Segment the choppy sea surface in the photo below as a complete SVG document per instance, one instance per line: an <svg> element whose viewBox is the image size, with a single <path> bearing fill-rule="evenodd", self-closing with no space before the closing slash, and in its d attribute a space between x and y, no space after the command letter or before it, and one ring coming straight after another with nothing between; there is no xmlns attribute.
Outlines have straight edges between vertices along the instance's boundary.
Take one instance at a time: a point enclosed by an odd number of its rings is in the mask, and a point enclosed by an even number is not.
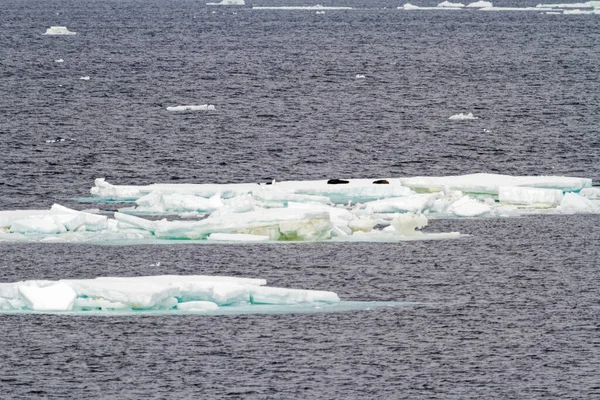
<svg viewBox="0 0 600 400"><path fill-rule="evenodd" d="M549 15L537 12L405 12L394 1L328 1L324 5L350 5L354 10L325 12L209 8L199 1L4 0L0 28L0 210L46 208L55 203L83 209L73 198L87 197L94 178L103 177L113 184L248 182L278 179L368 178L486 172L520 175L572 175L600 180L600 24L598 15ZM598 398L600 369L600 215L545 215L518 218L431 220L427 232L459 231L472 236L431 242L232 245L97 246L76 244L0 244L0 281L168 274L215 274L265 278L271 286L333 290L344 300L416 302L420 305L328 314L98 317L43 315L0 315L0 393L7 398L298 398L341 399ZM168 113L168 105L215 104L216 112ZM78 34L69 38L41 36L50 25L65 25ZM262 0L254 5L307 5L311 2ZM447 118L461 112L472 112L480 119L454 122ZM505 6L536 6L536 1L496 3Z"/></svg>

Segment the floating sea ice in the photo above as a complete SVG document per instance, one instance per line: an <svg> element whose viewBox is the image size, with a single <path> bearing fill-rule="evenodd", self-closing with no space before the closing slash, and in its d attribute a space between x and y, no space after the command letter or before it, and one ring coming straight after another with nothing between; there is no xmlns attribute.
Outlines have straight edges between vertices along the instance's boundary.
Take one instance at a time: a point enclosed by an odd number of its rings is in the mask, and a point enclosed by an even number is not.
<svg viewBox="0 0 600 400"><path fill-rule="evenodd" d="M86 81L90 80L90 77L88 76L84 76L79 78L80 80L84 80Z"/></svg>
<svg viewBox="0 0 600 400"><path fill-rule="evenodd" d="M365 75L357 74L355 78L358 79L364 79L365 77Z"/></svg>
<svg viewBox="0 0 600 400"><path fill-rule="evenodd" d="M224 206L224 204L219 193L208 199L191 195L165 194L161 192L153 192L136 200L138 206L135 210L136 212L159 213L171 213L197 211L212 212Z"/></svg>
<svg viewBox="0 0 600 400"><path fill-rule="evenodd" d="M208 5L228 5L241 6L245 5L245 1L243 0L222 0L222 1L218 3L213 2L205 3Z"/></svg>
<svg viewBox="0 0 600 400"><path fill-rule="evenodd" d="M179 106L167 107L165 108L169 111L174 111L178 112L185 111L211 111L216 110L215 106L213 105L205 104L203 105L195 105Z"/></svg>
<svg viewBox="0 0 600 400"><path fill-rule="evenodd" d="M500 7L493 6L489 7L485 7L478 9L481 11L550 11L553 9L549 8L545 8L527 7Z"/></svg>
<svg viewBox="0 0 600 400"><path fill-rule="evenodd" d="M318 15L322 15L326 13L325 11L316 11L317 16Z"/></svg>
<svg viewBox="0 0 600 400"><path fill-rule="evenodd" d="M583 213L600 213L600 203L591 201L591 200L576 193L565 193L561 204L557 207L557 211L568 214Z"/></svg>
<svg viewBox="0 0 600 400"><path fill-rule="evenodd" d="M62 59L57 59L53 61L55 61L55 63L62 63L65 61Z"/></svg>
<svg viewBox="0 0 600 400"><path fill-rule="evenodd" d="M64 26L51 26L51 27L47 29L45 33L42 35L76 35L76 32L70 31Z"/></svg>
<svg viewBox="0 0 600 400"><path fill-rule="evenodd" d="M585 15L594 14L594 11L585 11L577 9L573 9L575 10L564 10L563 13L565 15Z"/></svg>
<svg viewBox="0 0 600 400"><path fill-rule="evenodd" d="M421 212L432 207L435 200L441 197L442 193L436 193L432 194L415 194L401 197L378 200L366 203L366 211L370 213L386 213L409 212Z"/></svg>
<svg viewBox="0 0 600 400"><path fill-rule="evenodd" d="M548 4L540 4L536 5L536 8L562 8L560 9L567 8L591 8L600 7L600 1L588 1L590 2L580 3L570 3Z"/></svg>
<svg viewBox="0 0 600 400"><path fill-rule="evenodd" d="M102 277L94 279L47 281L26 281L10 283L0 283L0 309L7 311L25 311L29 310L50 312L69 311L125 311L174 310L196 312L211 312L224 307L232 307L257 305L328 304L340 302L338 295L328 291L292 289L265 287L266 281L261 279L209 276L187 276L165 275L163 276L129 277L125 278L111 277Z"/></svg>
<svg viewBox="0 0 600 400"><path fill-rule="evenodd" d="M100 231L108 229L108 220L106 216L97 215L89 213L72 210L56 204L49 210L40 210L0 211L0 228L4 228L13 233L36 234L57 234L69 231Z"/></svg>
<svg viewBox="0 0 600 400"><path fill-rule="evenodd" d="M453 116L449 117L450 120L471 120L478 119L478 117L476 117L471 113L466 114L462 113L458 113L460 114L451 115Z"/></svg>
<svg viewBox="0 0 600 400"><path fill-rule="evenodd" d="M464 7L466 6L462 3L452 3L448 1L444 1L444 2L438 4L437 7L443 7L460 8Z"/></svg>
<svg viewBox="0 0 600 400"><path fill-rule="evenodd" d="M485 1L477 1L467 5L466 7L471 8L476 8L493 7L493 5L491 2Z"/></svg>
<svg viewBox="0 0 600 400"><path fill-rule="evenodd" d="M409 3L407 3L402 6L397 7L397 9L410 10L461 10L464 5L465 4L461 4L460 7L441 6L435 7L422 7L413 5ZM440 3L443 4L448 2L443 2L445 3Z"/></svg>
<svg viewBox="0 0 600 400"><path fill-rule="evenodd" d="M425 227L428 223L427 217L422 214L417 214L410 212L409 213L399 214L391 221L391 226L400 234L406 236L411 236L422 235L422 232L415 230L420 229Z"/></svg>
<svg viewBox="0 0 600 400"><path fill-rule="evenodd" d="M261 10L352 10L352 7L334 6L325 6L318 4L314 6L253 6L252 9Z"/></svg>

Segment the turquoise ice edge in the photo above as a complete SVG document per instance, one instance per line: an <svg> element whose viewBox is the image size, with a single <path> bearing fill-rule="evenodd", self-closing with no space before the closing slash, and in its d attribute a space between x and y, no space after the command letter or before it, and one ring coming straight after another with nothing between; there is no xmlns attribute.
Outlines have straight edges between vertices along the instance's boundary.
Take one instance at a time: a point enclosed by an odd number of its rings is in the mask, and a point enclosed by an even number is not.
<svg viewBox="0 0 600 400"><path fill-rule="evenodd" d="M311 314L336 313L342 312L363 311L388 307L403 307L423 305L426 303L410 302L398 302L390 301L386 302L374 301L342 301L335 303L319 303L284 305L260 305L224 306L216 310L204 311L158 310L112 311L91 310L89 311L44 311L22 310L0 310L0 315L48 315L83 316L184 316L191 315L214 316L259 315Z"/></svg>

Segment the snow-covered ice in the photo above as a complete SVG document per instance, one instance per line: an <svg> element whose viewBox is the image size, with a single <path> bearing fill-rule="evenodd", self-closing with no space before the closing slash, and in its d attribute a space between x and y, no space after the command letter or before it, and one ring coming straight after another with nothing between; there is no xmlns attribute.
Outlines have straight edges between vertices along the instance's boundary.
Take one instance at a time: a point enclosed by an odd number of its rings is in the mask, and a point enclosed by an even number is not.
<svg viewBox="0 0 600 400"><path fill-rule="evenodd" d="M76 35L76 32L70 31L64 26L51 26L51 27L47 29L45 33L42 35L65 35L69 36L72 35Z"/></svg>
<svg viewBox="0 0 600 400"><path fill-rule="evenodd" d="M406 11L417 10L460 10L464 7L464 3L463 5L462 3L460 7L451 7L447 5L434 7L423 7L414 5L410 3L407 3L402 6L397 7L397 9L408 10ZM449 2L443 2L445 3L441 3L439 4L444 4Z"/></svg>
<svg viewBox="0 0 600 400"><path fill-rule="evenodd" d="M465 7L465 4L461 3L452 3L446 0L438 4L437 7L443 7L460 8Z"/></svg>
<svg viewBox="0 0 600 400"><path fill-rule="evenodd" d="M258 10L352 10L352 7L340 6L325 6L319 4L312 6L254 6L251 8Z"/></svg>
<svg viewBox="0 0 600 400"><path fill-rule="evenodd" d="M54 59L55 63L62 63L65 61L62 59L55 59L55 61Z"/></svg>
<svg viewBox="0 0 600 400"><path fill-rule="evenodd" d="M90 80L90 77L88 76L83 76L78 79L83 80L87 81Z"/></svg>
<svg viewBox="0 0 600 400"><path fill-rule="evenodd" d="M176 106L166 107L167 111L173 111L177 112L186 111L212 111L216 110L216 109L214 105L206 104L203 105L190 105Z"/></svg>

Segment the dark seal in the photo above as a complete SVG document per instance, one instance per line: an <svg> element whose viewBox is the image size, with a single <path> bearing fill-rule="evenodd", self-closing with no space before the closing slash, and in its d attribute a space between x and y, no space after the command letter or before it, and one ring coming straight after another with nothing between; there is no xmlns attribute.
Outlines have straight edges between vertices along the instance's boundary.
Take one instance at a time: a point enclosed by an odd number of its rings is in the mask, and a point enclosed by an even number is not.
<svg viewBox="0 0 600 400"><path fill-rule="evenodd" d="M377 180L372 183L374 184L389 184L389 181L388 181L384 179L379 179L381 180Z"/></svg>
<svg viewBox="0 0 600 400"><path fill-rule="evenodd" d="M347 180L335 179L331 179L327 181L327 184L347 184L350 182Z"/></svg>

